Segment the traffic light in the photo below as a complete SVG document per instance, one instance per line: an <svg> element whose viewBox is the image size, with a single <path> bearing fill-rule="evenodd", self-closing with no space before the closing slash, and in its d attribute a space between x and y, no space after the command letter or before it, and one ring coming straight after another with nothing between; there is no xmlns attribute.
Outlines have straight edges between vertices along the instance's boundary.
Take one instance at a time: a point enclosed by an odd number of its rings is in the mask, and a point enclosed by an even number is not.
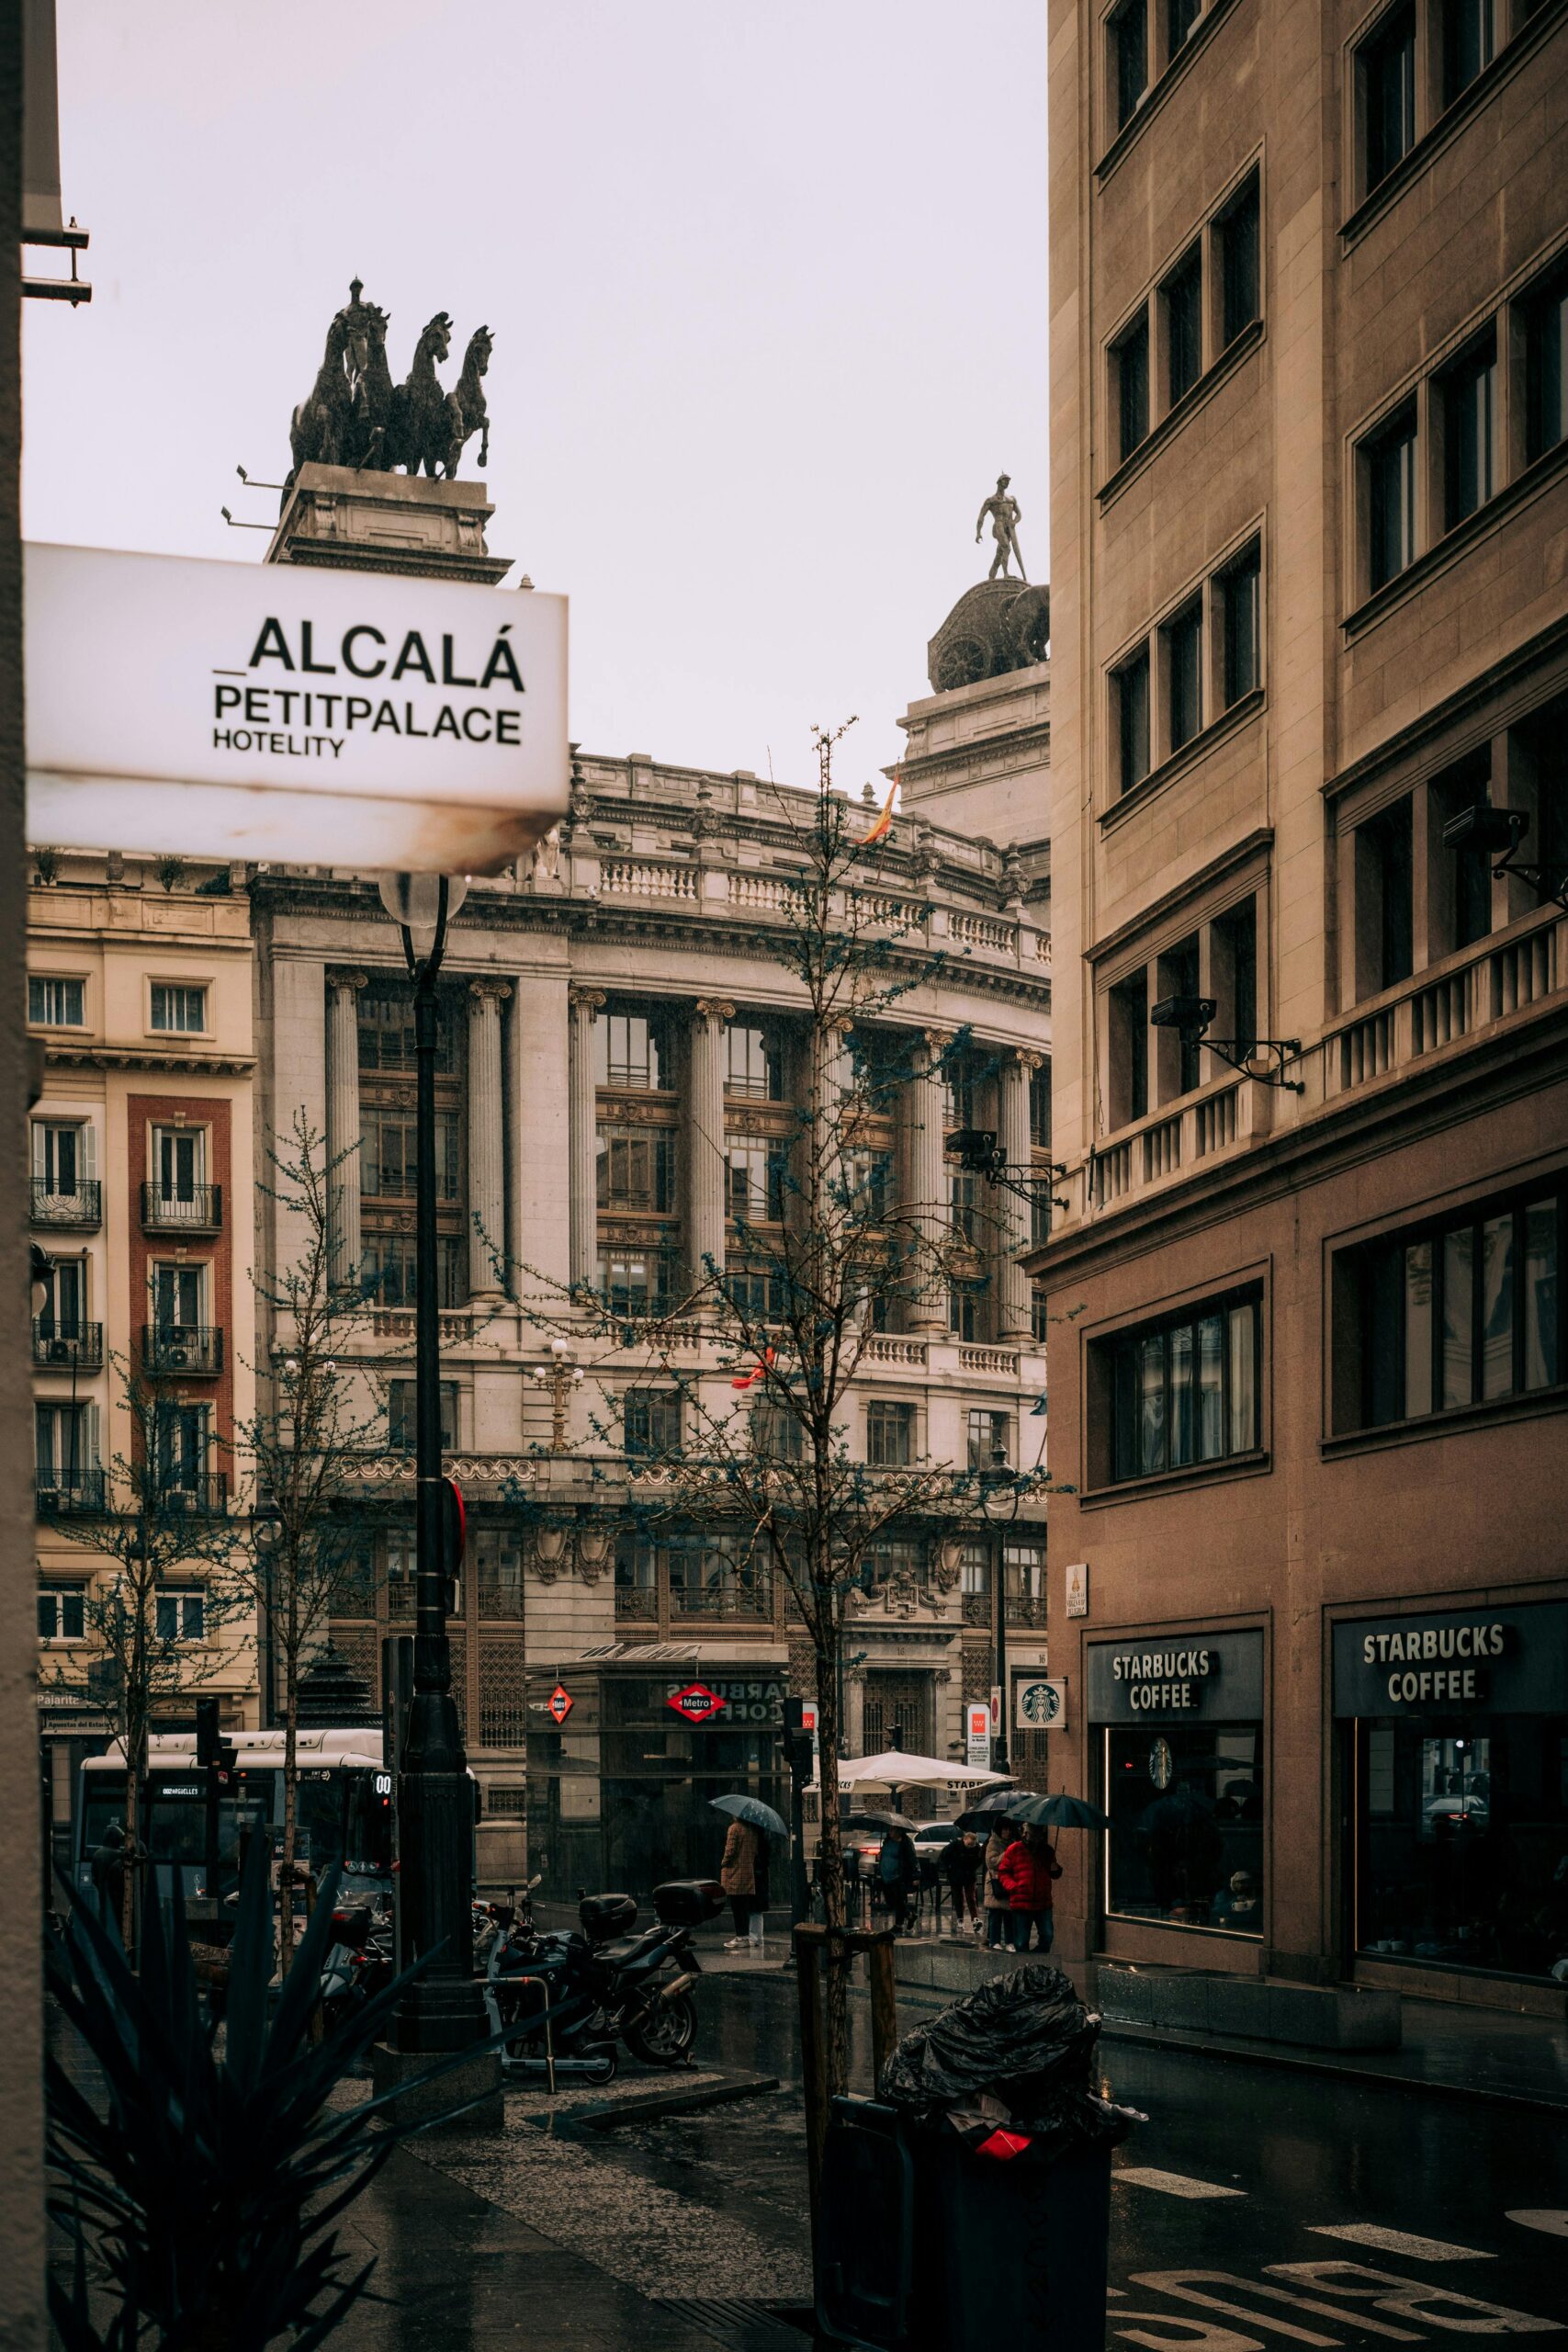
<svg viewBox="0 0 1568 2352"><path fill-rule="evenodd" d="M785 1698L784 1704L784 1724L786 1751L792 1775L801 1786L811 1780L814 1764L814 1731L815 1707L799 1698Z"/></svg>
<svg viewBox="0 0 1568 2352"><path fill-rule="evenodd" d="M234 1770L236 1752L231 1742L222 1735L220 1719L220 1701L215 1697L201 1697L196 1701L196 1759L198 1769L212 1769L225 1777Z"/></svg>

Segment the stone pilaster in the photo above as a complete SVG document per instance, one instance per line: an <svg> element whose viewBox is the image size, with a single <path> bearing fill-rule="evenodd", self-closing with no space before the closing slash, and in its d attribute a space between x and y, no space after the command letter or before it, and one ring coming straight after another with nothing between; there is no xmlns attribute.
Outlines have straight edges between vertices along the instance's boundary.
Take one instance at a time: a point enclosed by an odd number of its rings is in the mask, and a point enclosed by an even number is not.
<svg viewBox="0 0 1568 2352"><path fill-rule="evenodd" d="M725 1263L726 1184L725 1112L726 1028L735 1012L734 1004L716 999L701 999L694 1006L686 1113L685 1157L687 1186L686 1253L693 1286L699 1289L708 1281L708 1261L722 1270Z"/></svg>
<svg viewBox="0 0 1568 2352"><path fill-rule="evenodd" d="M943 1155L944 1109L942 1059L953 1035L948 1030L926 1029L917 1049L916 1072L905 1096L904 1174L906 1209L919 1236L920 1259L914 1267L913 1295L908 1318L911 1331L934 1334L947 1331L949 1321L947 1283L941 1261L951 1225L949 1175Z"/></svg>
<svg viewBox="0 0 1568 2352"><path fill-rule="evenodd" d="M597 1213L597 1114L592 1024L607 999L604 990L575 986L570 990L570 1033L569 1059L570 1273L573 1285L596 1286L598 1252Z"/></svg>
<svg viewBox="0 0 1568 2352"><path fill-rule="evenodd" d="M329 1278L333 1287L345 1287L357 1278L361 1256L360 1199L362 1185L359 1148L361 1136L357 1053L357 996L368 984L367 973L355 971L328 973L326 1148L329 1170L328 1229L329 1240Z"/></svg>
<svg viewBox="0 0 1568 2352"><path fill-rule="evenodd" d="M999 1186L992 1198L998 1222L993 1277L998 1307L997 1334L1001 1342L1029 1341L1032 1331L1030 1283L1021 1260L1031 1240L1031 1213L1026 1199ZM998 1080L998 1143L1010 1170L1027 1170L1032 1163L1030 1091L1032 1075L1042 1066L1043 1055L1026 1048L1004 1052Z"/></svg>
<svg viewBox="0 0 1568 2352"><path fill-rule="evenodd" d="M474 1296L497 1295L506 1287L496 1262L505 1250L505 1168L502 1026L502 1006L513 993L506 983L481 978L469 983L468 1103L468 1147L469 1290Z"/></svg>

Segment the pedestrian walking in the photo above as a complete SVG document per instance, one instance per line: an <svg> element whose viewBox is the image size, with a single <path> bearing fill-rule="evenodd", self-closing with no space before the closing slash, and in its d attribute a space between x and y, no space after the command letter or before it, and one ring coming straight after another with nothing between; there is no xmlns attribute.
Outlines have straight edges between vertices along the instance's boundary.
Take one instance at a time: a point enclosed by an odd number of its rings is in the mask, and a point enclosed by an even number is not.
<svg viewBox="0 0 1568 2352"><path fill-rule="evenodd" d="M998 1875L1010 1905L1012 1949L1021 1955L1030 1949L1031 1929L1034 1931L1038 1950L1048 1953L1054 1941L1053 1881L1063 1873L1048 1840L1041 1831L1027 1830L1007 1849L998 1864Z"/></svg>
<svg viewBox="0 0 1568 2352"><path fill-rule="evenodd" d="M762 1833L747 1821L732 1819L728 1831L719 1872L721 1885L731 1905L734 1933L724 1947L730 1951L745 1949L752 1939L751 1920L757 1907L759 1867L766 1871L765 1846Z"/></svg>
<svg viewBox="0 0 1568 2352"><path fill-rule="evenodd" d="M892 1916L895 1933L906 1932L909 1924L910 1908L919 1878L919 1864L912 1841L908 1831L890 1826L884 1834L877 1861L877 1877L884 1898Z"/></svg>
<svg viewBox="0 0 1568 2352"><path fill-rule="evenodd" d="M985 1857L974 1831L964 1831L948 1842L939 1857L939 1868L947 1884L953 1920L952 1933L956 1936L967 1927L978 1934L980 1928L978 1882Z"/></svg>
<svg viewBox="0 0 1568 2352"><path fill-rule="evenodd" d="M1008 1939L1010 1910L1010 1900L998 1874L1001 1860L1015 1839L1017 1833L1013 1824L1005 1819L999 1819L992 1829L984 1851L983 1863L985 1888L983 1901L987 1947L992 1950L1000 1949Z"/></svg>

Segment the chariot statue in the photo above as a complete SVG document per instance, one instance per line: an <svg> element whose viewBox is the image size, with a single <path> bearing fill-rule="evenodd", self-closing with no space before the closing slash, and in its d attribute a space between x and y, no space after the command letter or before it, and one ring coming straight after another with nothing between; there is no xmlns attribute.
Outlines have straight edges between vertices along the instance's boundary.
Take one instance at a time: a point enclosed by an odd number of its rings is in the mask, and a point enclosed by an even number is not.
<svg viewBox="0 0 1568 2352"><path fill-rule="evenodd" d="M469 336L457 384L448 391L435 371L450 356L454 322L445 311L433 316L418 337L409 375L394 386L387 354L388 312L363 300L362 281L353 280L348 302L330 322L321 368L309 395L293 412L290 432L292 464L286 490L306 462L374 470L404 469L434 479L456 477L467 441L479 435L479 465L488 465L488 413L483 381L494 344L487 324Z"/></svg>

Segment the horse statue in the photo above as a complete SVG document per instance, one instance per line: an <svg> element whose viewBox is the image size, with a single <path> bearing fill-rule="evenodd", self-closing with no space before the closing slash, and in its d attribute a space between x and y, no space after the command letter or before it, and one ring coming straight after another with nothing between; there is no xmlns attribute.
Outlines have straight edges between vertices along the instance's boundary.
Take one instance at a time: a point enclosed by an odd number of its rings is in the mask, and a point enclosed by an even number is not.
<svg viewBox="0 0 1568 2352"><path fill-rule="evenodd" d="M436 364L446 359L450 352L451 319L446 311L436 314L421 332L408 379L393 391L389 429L384 442L383 464L389 467L402 463L412 478L423 469L432 480L449 451L450 431L447 422L447 398L435 374Z"/></svg>
<svg viewBox="0 0 1568 2352"><path fill-rule="evenodd" d="M448 480L457 476L465 441L478 432L481 436L479 462L482 469L488 463L488 413L482 380L487 371L494 339L488 326L482 326L469 338L458 383L447 398L448 441L445 458L445 475Z"/></svg>
<svg viewBox="0 0 1568 2352"><path fill-rule="evenodd" d="M351 398L344 359L350 335L349 311L339 311L329 326L321 365L309 397L292 412L290 441L293 464L289 478L290 485L303 463L336 464L342 462L342 443Z"/></svg>
<svg viewBox="0 0 1568 2352"><path fill-rule="evenodd" d="M387 470L390 463L386 446L390 428L394 392L386 347L389 314L377 305L363 305L364 318L350 334L352 401L350 440L352 452L344 461L363 469Z"/></svg>

